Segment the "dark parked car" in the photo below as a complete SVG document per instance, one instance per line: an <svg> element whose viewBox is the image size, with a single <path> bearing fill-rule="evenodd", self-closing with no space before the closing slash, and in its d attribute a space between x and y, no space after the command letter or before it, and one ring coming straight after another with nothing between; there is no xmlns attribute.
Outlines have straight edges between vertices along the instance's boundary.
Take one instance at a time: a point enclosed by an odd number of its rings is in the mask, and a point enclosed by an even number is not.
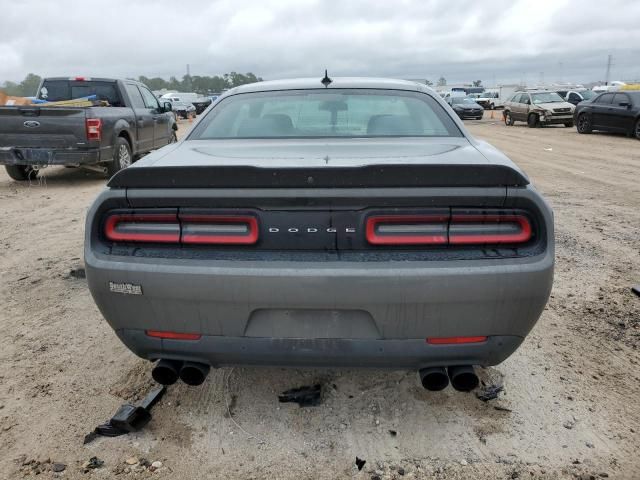
<svg viewBox="0 0 640 480"><path fill-rule="evenodd" d="M519 347L542 313L552 288L554 257L553 212L522 171L497 149L470 136L445 102L429 88L413 82L381 79L317 79L259 82L231 89L218 99L185 139L149 156L113 177L87 213L85 259L89 289L103 315L122 341L141 358L156 361L152 376L163 385L180 379L193 386L203 382L211 366L243 364L262 365L380 367L418 370L425 389L440 390L450 383L458 390L471 390L479 383L473 365L498 365Z"/></svg>
<svg viewBox="0 0 640 480"><path fill-rule="evenodd" d="M484 111L484 107L477 103L474 98L467 96L452 96L448 100L455 113L462 119L469 118L482 119Z"/></svg>
<svg viewBox="0 0 640 480"><path fill-rule="evenodd" d="M80 107L62 106L49 106L45 103L26 106L0 106L0 165L4 165L9 175L16 180L25 180L35 177L40 169L49 165L88 166L106 171L110 176L129 165L138 157L177 140L176 134L177 126L169 104L160 103L146 86L137 81L77 77L73 78L45 78L38 89L37 99L52 102L63 101L92 96L99 106Z"/></svg>
<svg viewBox="0 0 640 480"><path fill-rule="evenodd" d="M640 91L620 91L603 93L589 101L582 102L577 105L574 116L578 133L590 133L594 130L624 133L640 140Z"/></svg>

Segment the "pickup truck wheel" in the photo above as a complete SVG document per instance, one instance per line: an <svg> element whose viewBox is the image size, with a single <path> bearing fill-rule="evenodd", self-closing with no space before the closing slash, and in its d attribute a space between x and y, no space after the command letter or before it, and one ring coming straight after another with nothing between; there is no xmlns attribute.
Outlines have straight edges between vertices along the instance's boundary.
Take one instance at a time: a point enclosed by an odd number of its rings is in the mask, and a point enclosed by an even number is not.
<svg viewBox="0 0 640 480"><path fill-rule="evenodd" d="M504 119L505 125L509 126L513 126L515 122L509 111L505 111L504 114Z"/></svg>
<svg viewBox="0 0 640 480"><path fill-rule="evenodd" d="M527 120L527 124L529 128L535 128L539 126L539 119L538 115L534 114L530 114Z"/></svg>
<svg viewBox="0 0 640 480"><path fill-rule="evenodd" d="M591 118L585 113L583 113L578 116L577 129L578 133L585 134L592 133Z"/></svg>
<svg viewBox="0 0 640 480"><path fill-rule="evenodd" d="M169 141L169 143L176 143L178 140L176 131L174 130L171 135Z"/></svg>
<svg viewBox="0 0 640 480"><path fill-rule="evenodd" d="M636 139L640 140L640 120L639 118L636 122L634 130L634 135Z"/></svg>
<svg viewBox="0 0 640 480"><path fill-rule="evenodd" d="M489 106L489 107L490 110L494 110L495 108L495 106L492 102Z"/></svg>
<svg viewBox="0 0 640 480"><path fill-rule="evenodd" d="M117 137L114 147L114 158L107 166L107 172L109 176L112 176L119 171L131 165L132 161L131 149L127 141L121 137Z"/></svg>
<svg viewBox="0 0 640 480"><path fill-rule="evenodd" d="M39 171L30 166L8 165L5 168L9 176L14 180L19 181L23 181L35 179Z"/></svg>

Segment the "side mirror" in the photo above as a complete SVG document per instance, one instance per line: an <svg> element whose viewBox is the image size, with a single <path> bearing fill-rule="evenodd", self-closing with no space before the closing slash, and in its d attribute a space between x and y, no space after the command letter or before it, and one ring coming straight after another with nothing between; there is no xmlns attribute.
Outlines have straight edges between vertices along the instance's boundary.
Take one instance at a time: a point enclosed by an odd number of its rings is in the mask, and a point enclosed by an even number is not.
<svg viewBox="0 0 640 480"><path fill-rule="evenodd" d="M624 102L619 102L619 106L623 107L627 107L627 108L631 107L631 104L629 102L623 101Z"/></svg>
<svg viewBox="0 0 640 480"><path fill-rule="evenodd" d="M171 102L164 102L162 105L164 112L171 112L172 110L172 106Z"/></svg>

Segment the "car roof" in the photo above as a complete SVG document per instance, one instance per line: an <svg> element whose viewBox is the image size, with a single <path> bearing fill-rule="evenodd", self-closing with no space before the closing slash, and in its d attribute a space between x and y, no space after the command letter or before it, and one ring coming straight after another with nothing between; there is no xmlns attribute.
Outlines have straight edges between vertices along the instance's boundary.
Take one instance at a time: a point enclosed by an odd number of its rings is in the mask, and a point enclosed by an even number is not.
<svg viewBox="0 0 640 480"><path fill-rule="evenodd" d="M332 82L328 85L327 89L343 88L350 89L364 88L377 89L389 89L426 92L433 93L433 91L424 85L411 81L386 78L358 77L337 77L331 78ZM232 89L224 93L225 95L243 93L268 91L289 90L321 89L325 88L321 82L322 76L311 78L300 78L281 80L266 81L243 85Z"/></svg>

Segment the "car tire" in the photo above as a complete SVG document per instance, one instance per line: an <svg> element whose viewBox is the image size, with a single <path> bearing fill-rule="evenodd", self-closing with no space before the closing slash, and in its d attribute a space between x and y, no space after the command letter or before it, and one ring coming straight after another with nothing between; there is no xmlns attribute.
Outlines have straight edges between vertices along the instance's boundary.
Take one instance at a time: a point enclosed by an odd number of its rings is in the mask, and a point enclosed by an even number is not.
<svg viewBox="0 0 640 480"><path fill-rule="evenodd" d="M30 166L10 165L6 165L5 168L8 174L13 180L20 181L24 181L31 180L35 179L38 175L38 170Z"/></svg>
<svg viewBox="0 0 640 480"><path fill-rule="evenodd" d="M173 130L172 132L169 140L169 144L174 143L175 143L178 141L177 134L176 130Z"/></svg>
<svg viewBox="0 0 640 480"><path fill-rule="evenodd" d="M492 102L489 106L489 107L490 110L494 110L495 108L495 106Z"/></svg>
<svg viewBox="0 0 640 480"><path fill-rule="evenodd" d="M640 119L638 119L635 124L634 133L635 138L639 140L640 140Z"/></svg>
<svg viewBox="0 0 640 480"><path fill-rule="evenodd" d="M129 166L133 163L133 159L130 146L127 140L122 137L117 137L114 146L114 152L113 159L107 166L107 173L110 177L119 171Z"/></svg>
<svg viewBox="0 0 640 480"><path fill-rule="evenodd" d="M529 128L535 128L539 126L540 124L538 115L533 113L529 115L527 119L527 124Z"/></svg>
<svg viewBox="0 0 640 480"><path fill-rule="evenodd" d="M584 134L588 134L592 133L591 120L587 113L583 113L579 115L577 123L577 129L578 133Z"/></svg>
<svg viewBox="0 0 640 480"><path fill-rule="evenodd" d="M477 117L476 116L476 120L482 120L483 117L481 116Z"/></svg>
<svg viewBox="0 0 640 480"><path fill-rule="evenodd" d="M505 125L508 126L513 126L515 122L512 116L510 111L504 111L504 116L503 114Z"/></svg>
<svg viewBox="0 0 640 480"><path fill-rule="evenodd" d="M566 127L571 128L575 125L574 124L573 122L568 122L564 123L565 128Z"/></svg>

